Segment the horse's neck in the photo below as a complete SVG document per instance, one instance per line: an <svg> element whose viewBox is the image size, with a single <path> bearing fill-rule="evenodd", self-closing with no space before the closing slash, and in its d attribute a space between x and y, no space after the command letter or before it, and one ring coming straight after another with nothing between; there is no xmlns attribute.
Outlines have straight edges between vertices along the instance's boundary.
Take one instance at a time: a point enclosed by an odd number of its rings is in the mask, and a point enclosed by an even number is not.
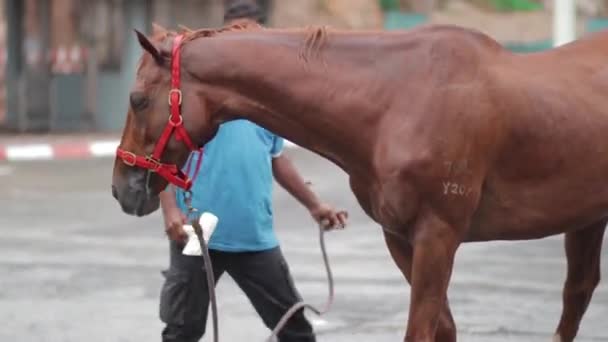
<svg viewBox="0 0 608 342"><path fill-rule="evenodd" d="M309 37L304 33L279 33L271 32L250 32L226 33L210 38L203 38L193 41L191 50L183 52L192 62L188 69L202 84L221 90L225 95L221 101L222 113L229 114L222 119L246 118L302 146L325 156L348 172L369 162L373 142L371 132L378 116L376 103L371 103L369 90L362 82L362 72L345 62L349 55L324 49L321 39L310 44L304 42Z"/></svg>

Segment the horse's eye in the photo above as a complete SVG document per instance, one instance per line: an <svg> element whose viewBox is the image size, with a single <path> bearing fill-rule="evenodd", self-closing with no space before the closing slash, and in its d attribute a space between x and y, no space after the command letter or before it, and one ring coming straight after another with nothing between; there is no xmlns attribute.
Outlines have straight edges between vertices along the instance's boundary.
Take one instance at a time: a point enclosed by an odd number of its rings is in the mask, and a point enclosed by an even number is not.
<svg viewBox="0 0 608 342"><path fill-rule="evenodd" d="M132 92L130 96L130 101L131 107L135 110L140 110L144 109L147 105L148 104L148 100L146 96L141 92Z"/></svg>

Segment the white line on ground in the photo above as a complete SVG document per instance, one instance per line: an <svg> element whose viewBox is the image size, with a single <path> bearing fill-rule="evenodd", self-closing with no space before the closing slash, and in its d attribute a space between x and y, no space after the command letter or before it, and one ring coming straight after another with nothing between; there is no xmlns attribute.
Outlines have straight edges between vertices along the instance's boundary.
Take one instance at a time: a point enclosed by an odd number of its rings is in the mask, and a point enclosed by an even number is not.
<svg viewBox="0 0 608 342"><path fill-rule="evenodd" d="M118 140L114 141L103 141L93 142L89 147L91 154L96 157L110 156L114 155L119 144Z"/></svg>
<svg viewBox="0 0 608 342"><path fill-rule="evenodd" d="M37 144L35 145L11 146L6 147L6 155L8 160L24 160L47 159L53 159L53 150L51 146L47 144Z"/></svg>

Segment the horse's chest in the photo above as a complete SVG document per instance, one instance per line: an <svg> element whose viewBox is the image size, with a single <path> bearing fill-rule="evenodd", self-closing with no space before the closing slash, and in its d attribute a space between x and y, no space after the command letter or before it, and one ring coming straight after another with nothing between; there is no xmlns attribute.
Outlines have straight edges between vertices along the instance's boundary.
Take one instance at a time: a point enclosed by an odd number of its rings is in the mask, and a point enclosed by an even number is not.
<svg viewBox="0 0 608 342"><path fill-rule="evenodd" d="M381 181L377 180L351 178L350 181L351 188L361 207L368 216L385 228L403 228L405 224L410 221L414 213L415 205L414 196L408 196L408 187L404 185L385 180Z"/></svg>
<svg viewBox="0 0 608 342"><path fill-rule="evenodd" d="M365 213L373 219L377 221L377 218L375 217L373 208L374 208L373 200L371 195L372 193L372 185L370 181L365 181L361 179L350 177L350 183L351 189L357 200L359 204Z"/></svg>

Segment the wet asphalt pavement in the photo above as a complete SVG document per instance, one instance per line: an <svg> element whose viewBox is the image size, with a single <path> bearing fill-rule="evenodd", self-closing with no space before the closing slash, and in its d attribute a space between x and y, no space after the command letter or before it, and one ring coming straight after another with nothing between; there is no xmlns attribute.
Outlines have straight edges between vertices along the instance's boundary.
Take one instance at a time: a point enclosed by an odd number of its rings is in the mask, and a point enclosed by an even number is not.
<svg viewBox="0 0 608 342"><path fill-rule="evenodd" d="M161 272L168 264L168 248L159 213L143 218L130 217L121 212L110 191L112 159L83 161L25 162L0 165L0 342L123 342L160 341L161 323L158 318L158 297L162 281ZM562 236L542 240L522 242L497 242L465 245L459 251L450 289L450 300L459 331L459 341L487 342L510 341L550 341L561 312L561 291L565 274L565 261ZM409 288L389 256L379 227L363 214L349 189L344 173L328 162L308 152L299 150L289 152L306 179L313 182L315 190L326 200L350 211L350 224L347 230L328 234L327 243L336 283L336 300L330 313L321 318L310 314L320 341L336 342L355 341L402 341L409 302ZM319 248L317 231L307 212L277 186L275 193L275 210L277 231L298 288L305 299L315 304L323 303L328 292ZM269 333L245 297L229 277L223 277L217 287L220 315L220 341L264 341ZM577 341L608 341L608 282L602 282L596 292L585 317ZM608 253L604 249L602 271L608 275ZM202 340L211 341L211 333Z"/></svg>

